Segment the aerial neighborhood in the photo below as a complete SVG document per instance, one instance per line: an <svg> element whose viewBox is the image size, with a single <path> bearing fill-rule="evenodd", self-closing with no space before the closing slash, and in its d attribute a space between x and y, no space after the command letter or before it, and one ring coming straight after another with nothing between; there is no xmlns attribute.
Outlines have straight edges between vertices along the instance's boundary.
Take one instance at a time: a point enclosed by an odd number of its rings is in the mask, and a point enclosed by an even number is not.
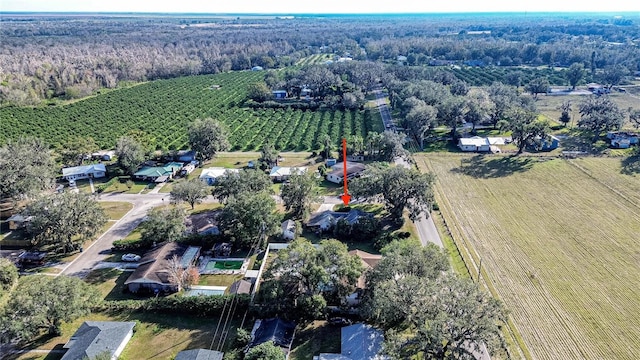
<svg viewBox="0 0 640 360"><path fill-rule="evenodd" d="M3 39L0 60L0 359L351 360L396 359L637 359L640 316L638 254L640 186L640 17L636 15L534 13L527 16L460 14L282 16L169 13L55 13L7 12L0 9Z"/></svg>

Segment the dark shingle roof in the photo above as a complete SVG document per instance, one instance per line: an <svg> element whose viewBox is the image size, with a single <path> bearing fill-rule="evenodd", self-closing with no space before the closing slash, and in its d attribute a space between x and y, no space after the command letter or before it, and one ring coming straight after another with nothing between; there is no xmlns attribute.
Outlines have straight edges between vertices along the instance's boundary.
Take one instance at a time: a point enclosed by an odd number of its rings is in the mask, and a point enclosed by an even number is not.
<svg viewBox="0 0 640 360"><path fill-rule="evenodd" d="M259 320L260 324L253 335L253 338L249 346L251 348L269 341L273 341L275 345L289 349L293 340L294 331L296 326L295 322L290 322L277 318L272 318L270 319L265 319Z"/></svg>
<svg viewBox="0 0 640 360"><path fill-rule="evenodd" d="M168 270L169 266L169 261L173 258L174 254L180 258L184 253L187 247L175 242L170 242L146 253L142 259L140 260L138 268L132 273L126 281L125 285L135 282L140 283L154 283L170 285L171 284L170 277Z"/></svg>

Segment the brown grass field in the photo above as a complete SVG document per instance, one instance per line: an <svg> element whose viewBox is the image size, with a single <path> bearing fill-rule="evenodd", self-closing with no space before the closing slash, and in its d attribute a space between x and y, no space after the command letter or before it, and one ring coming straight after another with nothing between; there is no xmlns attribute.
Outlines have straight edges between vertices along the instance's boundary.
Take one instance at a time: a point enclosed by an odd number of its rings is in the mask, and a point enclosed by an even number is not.
<svg viewBox="0 0 640 360"><path fill-rule="evenodd" d="M621 158L591 158L564 160L555 158L509 157L450 154L423 154L415 157L420 169L434 171L437 176L437 199L459 247L463 246L467 259L476 270L481 257L483 282L504 301L509 310L515 334L514 339L523 347L521 355L535 359L637 359L640 352L640 190L640 172L628 174L622 171Z"/></svg>

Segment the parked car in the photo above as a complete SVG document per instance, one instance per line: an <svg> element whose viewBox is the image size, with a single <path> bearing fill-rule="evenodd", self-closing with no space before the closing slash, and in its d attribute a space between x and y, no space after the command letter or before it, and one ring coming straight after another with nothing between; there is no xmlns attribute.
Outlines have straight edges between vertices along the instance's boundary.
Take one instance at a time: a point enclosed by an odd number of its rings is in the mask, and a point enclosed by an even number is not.
<svg viewBox="0 0 640 360"><path fill-rule="evenodd" d="M122 255L122 261L131 262L136 262L140 260L142 258L138 255L128 253L130 254L126 254Z"/></svg>
<svg viewBox="0 0 640 360"><path fill-rule="evenodd" d="M340 317L329 318L328 322L330 325L343 326L347 326L352 324L352 322L348 319Z"/></svg>

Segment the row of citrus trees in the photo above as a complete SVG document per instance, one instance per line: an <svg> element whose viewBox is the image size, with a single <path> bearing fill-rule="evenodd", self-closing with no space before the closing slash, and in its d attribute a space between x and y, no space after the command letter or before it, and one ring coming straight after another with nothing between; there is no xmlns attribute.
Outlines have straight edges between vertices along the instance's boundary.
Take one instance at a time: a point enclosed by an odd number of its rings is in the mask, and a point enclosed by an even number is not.
<svg viewBox="0 0 640 360"><path fill-rule="evenodd" d="M54 146L61 146L72 136L93 137L102 148L112 148L119 137L133 130L141 130L153 136L161 149L181 149L187 146L186 128L193 119L211 117L217 119L228 126L233 150L257 150L268 140L280 150L312 150L322 148L321 140L326 133L337 142L343 136L358 134L364 137L368 131L377 129L370 114L366 110L348 111L321 109L316 111L285 109L254 109L242 107L248 85L261 80L264 72L251 72L247 71L155 81L107 93L63 106L31 108L5 107L0 108L0 143L24 135L41 137Z"/></svg>
<svg viewBox="0 0 640 360"><path fill-rule="evenodd" d="M473 86L486 86L491 85L494 81L498 81L509 84L508 77L509 73L517 72L521 73L521 83L526 84L533 79L539 77L544 77L548 79L552 85L565 85L569 83L564 76L564 72L560 70L529 68L499 67L463 67L457 67L449 69L455 76Z"/></svg>

